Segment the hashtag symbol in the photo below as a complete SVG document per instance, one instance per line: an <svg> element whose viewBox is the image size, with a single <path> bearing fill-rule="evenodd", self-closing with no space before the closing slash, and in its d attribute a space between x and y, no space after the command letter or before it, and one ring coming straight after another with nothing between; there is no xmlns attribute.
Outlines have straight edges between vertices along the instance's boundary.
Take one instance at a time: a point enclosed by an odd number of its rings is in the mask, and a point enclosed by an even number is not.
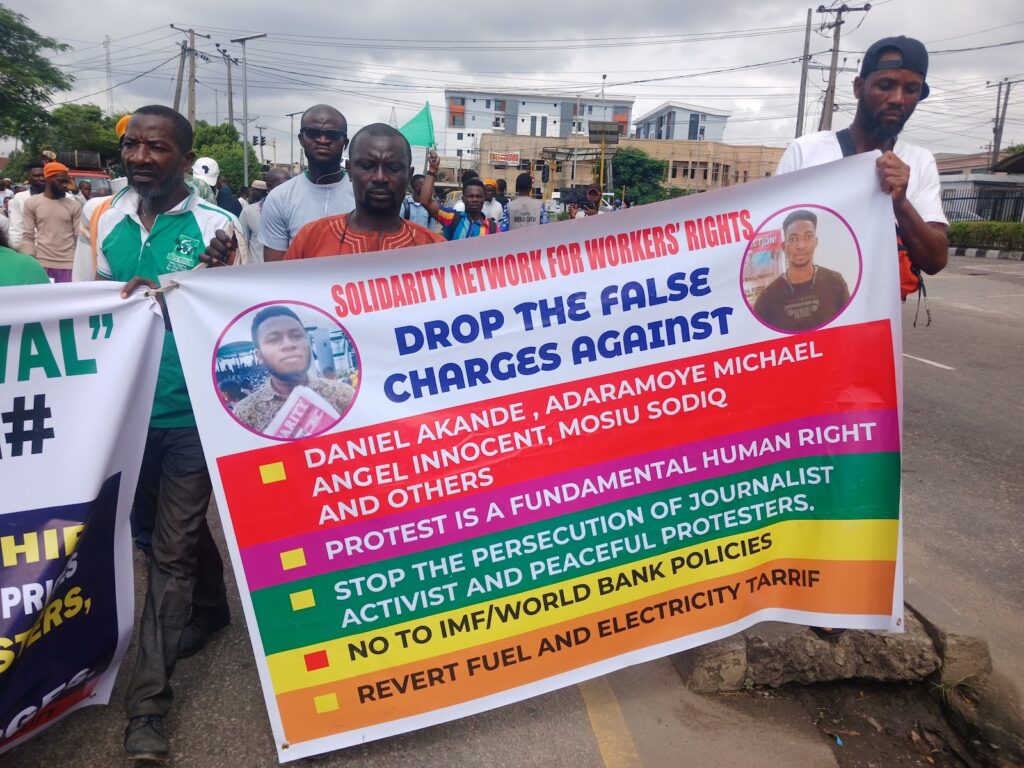
<svg viewBox="0 0 1024 768"><path fill-rule="evenodd" d="M46 406L45 394L34 396L32 409L25 409L26 397L16 397L11 411L0 414L3 424L12 424L5 440L11 447L11 456L22 456L25 443L31 443L31 454L42 454L44 441L54 437L54 429L46 426L46 422L51 416L51 409ZM32 428L25 428L30 423Z"/></svg>

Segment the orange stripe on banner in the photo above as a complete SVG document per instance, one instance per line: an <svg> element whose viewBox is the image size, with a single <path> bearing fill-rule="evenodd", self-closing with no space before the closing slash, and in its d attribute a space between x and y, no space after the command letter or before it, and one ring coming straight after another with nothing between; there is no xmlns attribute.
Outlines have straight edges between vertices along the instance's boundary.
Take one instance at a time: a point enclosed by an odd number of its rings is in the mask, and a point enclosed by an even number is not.
<svg viewBox="0 0 1024 768"><path fill-rule="evenodd" d="M547 678L635 650L728 624L761 609L776 608L825 613L890 615L895 568L893 561L833 561L789 559L697 584L495 642L353 678L280 694L277 698L287 740L295 743L362 728L459 704ZM729 599L714 606L659 619L657 612L645 612L653 621L626 628L627 616L665 601L739 583L741 600ZM747 581L777 569L819 572L819 580L813 587L777 584L751 592ZM538 655L542 641L558 634L585 632L590 631L590 638L578 645ZM480 668L471 675L466 661L482 657L510 662L491 671ZM360 700L360 685L373 692L375 700ZM616 621L619 632L608 631ZM333 706L322 705L329 698Z"/></svg>

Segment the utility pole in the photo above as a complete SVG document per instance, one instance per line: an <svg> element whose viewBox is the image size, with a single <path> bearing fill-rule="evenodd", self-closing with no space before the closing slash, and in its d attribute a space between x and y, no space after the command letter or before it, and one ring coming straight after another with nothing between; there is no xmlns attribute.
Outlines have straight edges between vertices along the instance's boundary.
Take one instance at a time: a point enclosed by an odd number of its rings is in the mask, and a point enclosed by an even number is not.
<svg viewBox="0 0 1024 768"><path fill-rule="evenodd" d="M260 158L261 164L265 163L263 146L264 144L263 131L267 129L267 126L262 126L258 125L254 127L256 127L259 132Z"/></svg>
<svg viewBox="0 0 1024 768"><path fill-rule="evenodd" d="M210 40L210 35L204 35L201 33L196 33L194 29L186 29L179 28L172 24L170 27L175 30L188 33L189 71L188 112L187 116L190 123L194 128L195 124L195 97L196 75L196 65L197 51L195 47L195 38L197 34L202 37ZM208 61L204 53L203 58Z"/></svg>
<svg viewBox="0 0 1024 768"><path fill-rule="evenodd" d="M1010 91L1013 84L1024 82L1024 78L1012 81L1005 78L997 83L986 83L986 87L998 86L996 110L996 116L994 120L991 165L992 166L999 162L1002 138Z"/></svg>
<svg viewBox="0 0 1024 768"><path fill-rule="evenodd" d="M247 74L246 42L250 40L266 37L266 33L259 33L233 39L229 42L241 44L243 53L242 57L243 79L243 127L241 133L243 144L243 164L244 186L249 188L249 170L248 127Z"/></svg>
<svg viewBox="0 0 1024 768"><path fill-rule="evenodd" d="M795 137L799 138L803 133L805 110L806 89L808 72L812 14L812 9L808 9L806 25L804 50L803 54L797 118Z"/></svg>
<svg viewBox="0 0 1024 768"><path fill-rule="evenodd" d="M859 7L849 6L844 4L836 8L827 8L823 5L818 6L817 13L836 13L836 20L822 27L826 29L830 28L834 29L833 42L829 82L827 87L820 126L819 130L831 130L835 99L835 95L841 27L843 23L843 13L866 12L872 7L868 2Z"/></svg>
<svg viewBox="0 0 1024 768"><path fill-rule="evenodd" d="M109 117L113 116L114 109L113 102L113 90L111 66L111 56L110 52L111 40L110 36L106 34L103 46L106 50L106 65L107 87L107 113Z"/></svg>
<svg viewBox="0 0 1024 768"><path fill-rule="evenodd" d="M221 47L219 43L215 43L215 47L222 56L225 62L227 69L227 96L228 118L229 124L234 128L233 94L232 85L232 64L239 65L238 59L232 59L228 52Z"/></svg>
<svg viewBox="0 0 1024 768"><path fill-rule="evenodd" d="M177 80L174 102L174 110L179 113L184 72L184 67L187 49L187 41L183 40L180 44L181 51L180 53Z"/></svg>
<svg viewBox="0 0 1024 768"><path fill-rule="evenodd" d="M303 113L300 111L286 114L290 119L290 172L293 172L294 168L294 143L296 135L294 129L294 117Z"/></svg>

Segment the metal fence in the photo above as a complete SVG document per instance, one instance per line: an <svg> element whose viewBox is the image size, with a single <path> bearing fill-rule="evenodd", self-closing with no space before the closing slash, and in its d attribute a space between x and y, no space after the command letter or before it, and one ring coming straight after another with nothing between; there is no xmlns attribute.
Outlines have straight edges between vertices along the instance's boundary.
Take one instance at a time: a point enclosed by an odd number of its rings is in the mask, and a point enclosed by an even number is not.
<svg viewBox="0 0 1024 768"><path fill-rule="evenodd" d="M942 193L942 203L945 214L949 221L983 221L1016 222L1024 221L1024 190L982 190L969 194L954 190L947 190Z"/></svg>

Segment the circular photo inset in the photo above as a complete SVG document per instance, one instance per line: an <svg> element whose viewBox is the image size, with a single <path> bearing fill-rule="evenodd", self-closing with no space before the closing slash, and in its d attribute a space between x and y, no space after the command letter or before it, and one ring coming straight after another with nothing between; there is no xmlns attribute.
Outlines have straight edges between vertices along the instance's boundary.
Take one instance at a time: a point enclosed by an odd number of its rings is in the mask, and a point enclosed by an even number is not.
<svg viewBox="0 0 1024 768"><path fill-rule="evenodd" d="M829 324L848 306L860 283L862 264L859 242L846 220L833 210L819 205L807 204L788 207L771 215L755 232L744 254L741 276L744 298L751 311L760 322L776 331L794 333L817 329Z"/></svg>
<svg viewBox="0 0 1024 768"><path fill-rule="evenodd" d="M359 381L359 355L351 337L335 319L315 306L296 301L277 301L257 305L236 316L221 334L214 351L213 368L214 385L224 407L239 424L262 436L279 440L293 440L323 433L339 422L347 413L355 399Z"/></svg>

